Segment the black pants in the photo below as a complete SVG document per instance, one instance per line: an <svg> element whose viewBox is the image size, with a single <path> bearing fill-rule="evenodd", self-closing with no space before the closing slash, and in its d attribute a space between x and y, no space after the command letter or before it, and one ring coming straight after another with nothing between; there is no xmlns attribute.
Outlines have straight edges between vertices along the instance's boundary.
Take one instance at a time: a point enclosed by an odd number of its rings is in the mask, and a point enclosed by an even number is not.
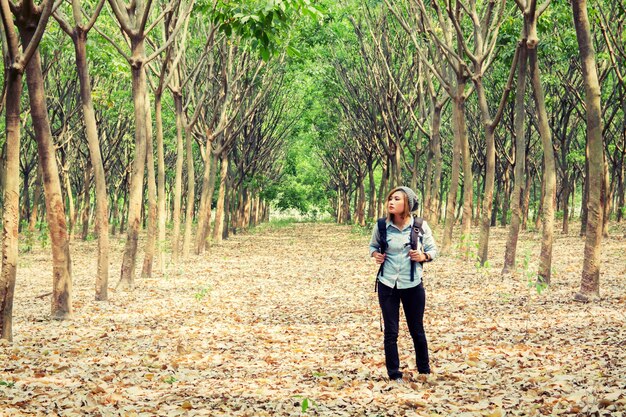
<svg viewBox="0 0 626 417"><path fill-rule="evenodd" d="M425 307L425 292L422 282L416 287L404 289L391 288L379 282L378 287L378 295L384 323L384 346L387 371L390 379L397 379L402 377L402 372L399 371L399 359L397 343L399 328L399 313L400 301L402 303L408 326L414 345L418 372L424 374L430 372L427 341L423 324L423 319Z"/></svg>

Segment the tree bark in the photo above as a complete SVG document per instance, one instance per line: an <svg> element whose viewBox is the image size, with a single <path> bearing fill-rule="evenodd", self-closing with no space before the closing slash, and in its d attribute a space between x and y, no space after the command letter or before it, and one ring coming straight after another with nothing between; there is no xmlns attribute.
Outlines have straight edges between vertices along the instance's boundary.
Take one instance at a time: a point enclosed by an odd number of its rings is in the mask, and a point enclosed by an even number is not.
<svg viewBox="0 0 626 417"><path fill-rule="evenodd" d="M87 239L89 232L89 224L90 212L91 200L90 202L91 175L92 167L89 159L85 165L85 169L83 179L83 186L82 209L81 219L82 225L81 238L84 242Z"/></svg>
<svg viewBox="0 0 626 417"><path fill-rule="evenodd" d="M192 149L192 133L190 129L185 129L186 150L187 172L187 201L185 221L185 227L183 243L183 260L189 257L191 242L193 219L195 200L195 177L193 156Z"/></svg>
<svg viewBox="0 0 626 417"><path fill-rule="evenodd" d="M522 193L525 183L524 179L526 156L526 146L524 126L525 126L525 99L527 64L527 50L524 44L520 49L520 54L518 62L518 72L515 103L515 118L514 122L515 140L515 159L513 192L511 198L511 223L509 227L506 245L504 264L502 272L503 275L510 274L515 268L517 243L523 215L522 208Z"/></svg>
<svg viewBox="0 0 626 417"><path fill-rule="evenodd" d="M176 120L176 127L177 135L175 179L174 191L173 214L172 254L172 263L178 263L180 252L179 248L180 234L181 212L182 178L184 152L183 135L183 130L182 97L179 92L174 92L174 100Z"/></svg>
<svg viewBox="0 0 626 417"><path fill-rule="evenodd" d="M539 131L541 137L543 149L544 163L543 183L544 193L542 216L543 229L542 234L542 244L540 258L540 264L538 272L538 279L549 285L551 277L552 253L554 234L554 211L556 196L556 171L552 140L549 125L545 103L545 99L540 77L540 73L537 56L537 50L534 48L528 51L530 70L530 76L533 88L533 95L536 103Z"/></svg>
<svg viewBox="0 0 626 417"><path fill-rule="evenodd" d="M604 163L604 150L602 132L601 92L596 68L594 47L587 12L587 0L572 0L572 6L585 88L585 99L587 114L587 140L589 151L589 181L588 214L581 283L580 291L576 294L576 299L582 301L590 301L599 298L600 248L602 237L602 225L603 209L601 199Z"/></svg>
<svg viewBox="0 0 626 417"><path fill-rule="evenodd" d="M42 169L43 182L46 205L46 212L50 235L52 249L53 267L53 288L51 304L51 318L58 320L70 319L72 315L72 285L71 262L69 247L69 239L60 179L55 156L55 149L48 117L40 55L37 50L26 67L26 76L31 109L31 115L36 138L40 165ZM23 44L28 44L32 36L33 27L21 28Z"/></svg>
<svg viewBox="0 0 626 417"><path fill-rule="evenodd" d="M41 202L42 192L42 179L41 168L38 166L37 172L38 171L35 183L35 189L33 195L33 200L32 209L30 213L29 224L28 229L30 233L34 232L37 223L37 219L39 214L39 207Z"/></svg>
<svg viewBox="0 0 626 417"><path fill-rule="evenodd" d="M455 212L460 176L461 152L462 145L461 145L464 128L463 104L459 103L464 98L460 97L452 97L453 106L452 111L454 138L450 185L448 191L446 206L446 212L444 228L444 237L442 247L442 252L447 252L451 246L453 230L454 225L456 221ZM464 86L457 88L457 91L463 91Z"/></svg>
<svg viewBox="0 0 626 417"><path fill-rule="evenodd" d="M227 152L223 152L221 156L220 183L216 212L214 227L212 237L213 242L216 244L220 244L223 239L223 234L225 214L225 202L229 160Z"/></svg>
<svg viewBox="0 0 626 417"><path fill-rule="evenodd" d="M5 170L6 174L5 178L3 202L3 228L2 251L2 267L0 275L0 338L13 341L12 326L12 313L18 261L19 195L19 174L20 138L20 101L22 89L22 72L10 66L5 72L7 91L5 110L6 151Z"/></svg>
<svg viewBox="0 0 626 417"><path fill-rule="evenodd" d="M157 214L157 186L155 176L153 141L151 107L149 97L146 90L145 105L145 111L146 119L145 123L146 135L146 154L147 174L148 196L148 222L144 260L142 270L142 277L152 277L153 266L156 242Z"/></svg>
<svg viewBox="0 0 626 417"><path fill-rule="evenodd" d="M157 233L158 237L157 248L157 264L162 274L165 268L164 249L166 241L166 204L165 181L165 172L164 149L163 130L162 107L162 94L155 94L155 117L156 129L157 151Z"/></svg>
<svg viewBox="0 0 626 417"><path fill-rule="evenodd" d="M134 288L137 248L141 217L141 208L143 197L143 180L145 168L146 152L146 123L145 104L147 88L147 82L144 64L145 54L143 37L136 39L131 39L134 62L132 66L132 87L135 121L135 154L132 169L128 206L128 213L127 236L122 263L120 280L117 285L122 285L129 288Z"/></svg>
<svg viewBox="0 0 626 417"><path fill-rule="evenodd" d="M212 198L214 194L216 170L217 170L218 156L212 152L212 137L207 139L205 168L204 172L202 190L200 210L198 215L199 219L197 236L196 241L196 254L201 254L205 249L210 230Z"/></svg>

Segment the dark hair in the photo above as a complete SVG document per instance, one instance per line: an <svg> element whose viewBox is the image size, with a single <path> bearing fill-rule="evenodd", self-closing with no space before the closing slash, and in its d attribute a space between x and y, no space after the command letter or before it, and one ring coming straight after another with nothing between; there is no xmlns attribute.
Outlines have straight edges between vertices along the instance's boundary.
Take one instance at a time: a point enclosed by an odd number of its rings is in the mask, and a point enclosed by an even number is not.
<svg viewBox="0 0 626 417"><path fill-rule="evenodd" d="M394 193L400 191L404 197L404 210L402 214L404 219L405 219L410 216L411 211L410 208L409 203L409 199L407 193L400 187L394 187L388 194L386 200L386 205ZM387 220L392 221L393 221L392 216L387 210L387 214L386 216Z"/></svg>

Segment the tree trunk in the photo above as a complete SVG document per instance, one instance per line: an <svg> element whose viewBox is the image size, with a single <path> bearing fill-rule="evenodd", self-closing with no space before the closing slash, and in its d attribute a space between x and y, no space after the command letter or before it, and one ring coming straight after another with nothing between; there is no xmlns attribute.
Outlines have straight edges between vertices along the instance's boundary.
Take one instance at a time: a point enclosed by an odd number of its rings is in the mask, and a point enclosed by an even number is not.
<svg viewBox="0 0 626 417"><path fill-rule="evenodd" d="M0 338L12 341L12 312L18 262L19 195L19 167L20 145L20 101L22 89L22 73L13 68L8 68L5 72L7 91L5 107L6 150L5 167L5 177L3 201L3 228L2 251L2 268L0 274Z"/></svg>
<svg viewBox="0 0 626 417"><path fill-rule="evenodd" d="M589 149L589 138L588 135L586 139L585 152L586 156L585 161L585 169L583 189L583 194L581 204L581 216L580 214L581 224L580 235L581 237L586 235L586 229L588 222L588 208L589 186L589 162L590 158Z"/></svg>
<svg viewBox="0 0 626 417"><path fill-rule="evenodd" d="M611 203L612 199L609 187L610 187L610 182L608 164L605 157L603 165L604 166L602 187L601 200L603 211L602 236L608 239L609 235L609 223L611 207Z"/></svg>
<svg viewBox="0 0 626 417"><path fill-rule="evenodd" d="M376 186L374 176L374 171L371 160L369 160L367 166L368 171L369 187L369 194L368 217L369 219L373 219L377 216L376 209Z"/></svg>
<svg viewBox="0 0 626 417"><path fill-rule="evenodd" d="M72 241L74 236L76 216L75 206L73 193L71 185L68 165L69 161L65 161L61 172L62 177L67 197L68 208L69 212L68 214L69 222L69 235L68 239Z"/></svg>
<svg viewBox="0 0 626 417"><path fill-rule="evenodd" d="M146 91L145 105L146 123L146 154L147 174L148 196L148 222L145 251L141 277L152 277L152 273L155 250L156 243L157 213L157 187L155 175L152 122L149 96Z"/></svg>
<svg viewBox="0 0 626 417"><path fill-rule="evenodd" d="M464 92L465 84L462 83L457 91L459 95L457 114L459 124L459 128L461 151L463 166L463 212L461 230L461 236L465 238L462 247L463 256L467 259L470 253L471 243L472 208L473 202L473 180L472 163L468 138L466 129L465 108L465 101Z"/></svg>
<svg viewBox="0 0 626 417"><path fill-rule="evenodd" d="M31 115L36 138L39 158L39 163L42 168L42 172L46 205L46 212L52 248L53 268L53 287L51 305L51 318L58 320L69 319L72 315L72 286L71 263L68 234L60 178L55 156L55 149L48 117L45 91L39 51L36 51L26 67L26 74L31 110ZM22 28L22 43L27 46L33 34L34 27ZM67 191L71 193L71 189Z"/></svg>
<svg viewBox="0 0 626 417"><path fill-rule="evenodd" d="M525 46L520 47L520 54L518 64L518 72L515 103L515 118L514 122L515 140L515 159L513 192L511 198L511 223L509 227L506 245L504 264L502 272L503 275L509 274L515 269L516 253L517 244L520 228L523 218L523 211L522 192L525 184L524 180L526 156L525 125L525 98L527 66L527 50Z"/></svg>
<svg viewBox="0 0 626 417"><path fill-rule="evenodd" d="M386 194L388 185L389 171L388 164L383 163L383 167L380 186L379 185L378 198L378 203L377 218L383 217L386 209ZM341 207L340 203L337 207Z"/></svg>
<svg viewBox="0 0 626 417"><path fill-rule="evenodd" d="M225 202L229 160L227 152L223 152L221 156L220 183L216 212L214 227L212 235L213 242L220 244L223 239L223 234L225 214Z"/></svg>
<svg viewBox="0 0 626 417"><path fill-rule="evenodd" d="M364 177L360 174L357 179L358 199L357 201L356 218L357 223L361 226L365 226L365 198Z"/></svg>
<svg viewBox="0 0 626 417"><path fill-rule="evenodd" d="M478 258L480 265L484 265L488 259L489 237L491 222L494 194L496 160L494 130L489 112L486 94L481 81L475 82L483 126L485 133L486 150L485 159L486 168L481 219L481 226L479 239Z"/></svg>
<svg viewBox="0 0 626 417"><path fill-rule="evenodd" d="M20 219L25 219L29 218L30 204L29 192L30 188L30 176L28 170L24 170L22 175L23 179L22 184L22 206L20 214ZM19 226L20 230L22 229L21 223Z"/></svg>
<svg viewBox="0 0 626 417"><path fill-rule="evenodd" d="M511 185L511 180L510 176L511 170L511 166L507 163L504 169L504 178L502 186L501 211L500 225L503 227L506 227L508 223L508 213L510 209Z"/></svg>
<svg viewBox="0 0 626 417"><path fill-rule="evenodd" d="M162 274L165 268L164 249L166 241L166 204L165 181L164 141L163 136L162 103L162 95L158 93L155 97L155 117L156 129L157 151L157 233L158 237L157 248L157 265Z"/></svg>
<svg viewBox="0 0 626 417"><path fill-rule="evenodd" d="M582 301L590 301L599 298L600 251L603 210L601 199L604 163L604 150L602 134L601 92L596 69L595 56L589 21L587 15L587 0L573 0L572 5L585 87L585 99L587 114L587 140L589 151L589 176L588 215L580 291L576 295L576 299Z"/></svg>
<svg viewBox="0 0 626 417"><path fill-rule="evenodd" d="M431 139L433 152L434 168L432 190L430 201L429 216L428 220L430 225L437 225L439 222L440 209L439 209L442 196L440 192L442 181L441 181L443 166L443 161L441 149L441 133L440 135L442 105L437 104L434 108L432 118L432 132Z"/></svg>
<svg viewBox="0 0 626 417"><path fill-rule="evenodd" d="M183 161L184 156L183 133L183 129L182 98L179 93L174 93L174 99L176 119L177 142L176 151L175 186L174 187L173 220L172 251L172 263L178 263L180 252L179 248L180 236L181 208L182 183Z"/></svg>
<svg viewBox="0 0 626 417"><path fill-rule="evenodd" d="M525 186L523 190L522 207L522 230L527 230L528 220L529 216L530 200L530 195L532 184L533 179L529 170L526 170L526 179Z"/></svg>
<svg viewBox="0 0 626 417"><path fill-rule="evenodd" d="M204 252L209 234L210 228L212 199L214 191L217 162L218 156L212 152L212 145L213 135L207 138L205 157L206 158L203 179L200 206L198 217L198 226L196 240L196 254L200 254Z"/></svg>
<svg viewBox="0 0 626 417"><path fill-rule="evenodd" d="M552 251L554 235L554 211L556 196L556 171L552 140L550 130L545 103L545 99L540 77L540 73L537 56L537 50L533 48L528 51L529 55L530 74L537 111L539 130L542 142L544 159L543 158L544 165L543 182L544 194L542 216L543 229L542 236L542 243L540 259L540 264L538 272L538 278L542 283L550 284L552 259Z"/></svg>
<svg viewBox="0 0 626 417"><path fill-rule="evenodd" d="M85 169L83 181L83 185L82 210L81 219L82 225L81 238L83 241L87 240L89 229L90 208L91 204L90 199L90 191L91 175L92 167L89 159L85 165Z"/></svg>
<svg viewBox="0 0 626 417"><path fill-rule="evenodd" d="M183 259L188 258L190 253L193 219L195 200L195 177L193 156L192 149L192 132L188 127L185 131L187 170L187 201L185 221L185 227L183 243Z"/></svg>
<svg viewBox="0 0 626 417"><path fill-rule="evenodd" d="M137 248L141 217L141 209L143 197L143 183L146 155L146 123L145 104L147 88L147 83L145 69L143 61L145 58L144 43L143 39L131 39L132 49L135 63L132 67L132 87L135 121L135 157L133 162L128 205L128 215L127 236L118 286L123 285L131 289L134 285Z"/></svg>
<svg viewBox="0 0 626 417"><path fill-rule="evenodd" d="M39 207L41 202L42 192L42 179L41 168L38 166L37 172L38 171L35 184L35 189L33 195L33 200L32 209L30 213L29 224L28 229L30 233L34 232L36 225L39 212Z"/></svg>
<svg viewBox="0 0 626 417"><path fill-rule="evenodd" d="M562 234L567 235L569 228L569 200L571 187L570 182L570 176L566 171L562 179L563 195L563 209L562 230Z"/></svg>
<svg viewBox="0 0 626 417"><path fill-rule="evenodd" d="M446 211L444 229L444 237L442 247L442 252L447 252L451 246L453 230L454 225L456 221L455 212L460 176L461 150L461 144L464 127L464 117L461 115L463 111L463 106L460 102L462 98L453 97L452 119L454 134L454 139L450 185L448 191L446 206Z"/></svg>

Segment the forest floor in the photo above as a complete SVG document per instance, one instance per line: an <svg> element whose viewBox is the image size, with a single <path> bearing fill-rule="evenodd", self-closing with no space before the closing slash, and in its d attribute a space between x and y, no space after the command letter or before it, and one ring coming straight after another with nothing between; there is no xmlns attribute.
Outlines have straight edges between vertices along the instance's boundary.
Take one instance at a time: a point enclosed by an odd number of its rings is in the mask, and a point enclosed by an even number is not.
<svg viewBox="0 0 626 417"><path fill-rule="evenodd" d="M412 345L403 320L398 346L407 382L401 386L387 381L374 280L376 267L367 254L369 231L360 233L351 227L328 224L282 224L231 237L222 245L147 279L137 279L134 290L115 291L124 241L112 239L110 302L94 302L96 242L73 242L74 319L62 322L50 321L50 296L38 297L51 291L51 258L49 248L34 247L20 258L14 309L14 343L0 342L0 416L44 415L49 416L393 416L533 416L537 415L626 416L626 240L622 229L602 243L601 301L589 305L572 301L580 282L584 241L575 234L555 236L553 285L540 293L527 283L536 269L541 235L524 231L519 240L519 270L516 277L500 278L507 229L493 228L490 268L476 268L473 262L460 259L453 251L426 266L427 307L425 320L433 374L423 379L416 374Z"/></svg>

